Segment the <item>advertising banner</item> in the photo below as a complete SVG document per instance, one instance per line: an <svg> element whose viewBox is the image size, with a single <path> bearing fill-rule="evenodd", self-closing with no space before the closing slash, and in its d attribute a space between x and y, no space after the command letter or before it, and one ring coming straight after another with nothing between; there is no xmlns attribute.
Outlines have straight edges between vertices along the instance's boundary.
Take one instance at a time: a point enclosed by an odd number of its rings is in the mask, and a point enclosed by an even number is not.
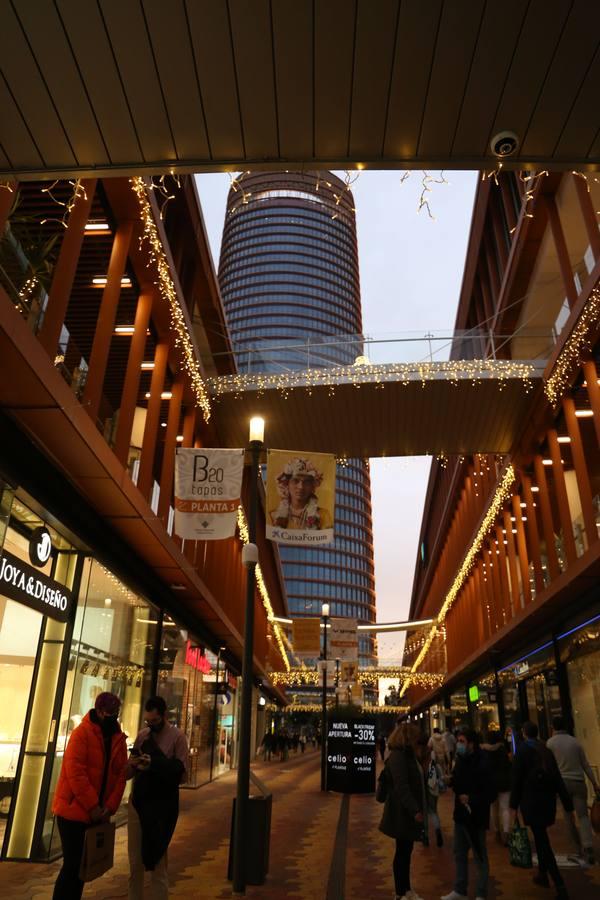
<svg viewBox="0 0 600 900"><path fill-rule="evenodd" d="M376 758L375 735L375 720L362 718L357 720L340 719L334 718L328 722L327 743L327 790L345 793L371 793L375 791L375 762Z"/></svg>
<svg viewBox="0 0 600 900"><path fill-rule="evenodd" d="M244 449L177 448L175 459L175 504L174 531L180 538L195 540L218 540L234 536L237 519L237 511L240 501L244 459Z"/></svg>
<svg viewBox="0 0 600 900"><path fill-rule="evenodd" d="M332 543L334 538L335 492L335 457L330 454L275 450L269 450L267 454L267 521L266 532L267 538L281 544L307 546L320 546Z"/></svg>
<svg viewBox="0 0 600 900"><path fill-rule="evenodd" d="M320 654L320 630L321 620L318 618L298 618L293 620L292 633L292 639L295 655L301 657L318 658Z"/></svg>
<svg viewBox="0 0 600 900"><path fill-rule="evenodd" d="M353 662L357 660L358 656L358 647L357 620L348 618L331 618L328 640L329 647L328 656L339 659L343 661Z"/></svg>
<svg viewBox="0 0 600 900"><path fill-rule="evenodd" d="M342 661L340 667L340 672L339 683L340 687L352 686L357 682L358 676L358 662L356 659L352 661Z"/></svg>

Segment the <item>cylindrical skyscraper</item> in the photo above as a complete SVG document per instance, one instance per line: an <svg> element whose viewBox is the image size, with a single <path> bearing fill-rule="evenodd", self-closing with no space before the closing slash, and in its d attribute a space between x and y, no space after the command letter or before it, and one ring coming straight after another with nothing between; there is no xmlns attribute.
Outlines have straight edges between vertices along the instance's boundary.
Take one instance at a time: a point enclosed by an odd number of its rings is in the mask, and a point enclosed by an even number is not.
<svg viewBox="0 0 600 900"><path fill-rule="evenodd" d="M276 371L351 363L362 351L362 325L355 214L352 194L345 183L330 173L269 172L244 176L229 192L219 268L219 280L232 341L240 370ZM352 459L337 467L335 545L317 549L280 546L290 610L294 616L319 616L322 602L329 602L333 616L355 617L364 623L376 621L370 482L368 466L364 460ZM364 664L374 661L375 640L366 636L360 639L360 660ZM333 340L355 336L356 343Z"/></svg>

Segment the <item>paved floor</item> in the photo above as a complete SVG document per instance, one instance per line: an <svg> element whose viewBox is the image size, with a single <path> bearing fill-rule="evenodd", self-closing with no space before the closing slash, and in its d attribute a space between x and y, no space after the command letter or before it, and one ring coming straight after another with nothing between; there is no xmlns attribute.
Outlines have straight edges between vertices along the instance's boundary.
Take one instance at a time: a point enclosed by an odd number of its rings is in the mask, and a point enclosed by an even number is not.
<svg viewBox="0 0 600 900"><path fill-rule="evenodd" d="M283 900L290 897L305 900L391 900L394 892L391 877L392 842L377 831L381 808L371 796L343 796L319 792L319 755L313 751L284 762L258 763L254 769L274 793L271 844L271 867L266 885L247 889L247 896L253 900ZM220 900L231 897L231 888L225 879L228 851L231 802L235 792L235 774L230 774L196 791L182 792L181 815L169 853L172 897L193 900ZM49 900L52 888L60 863L48 865L0 863L0 897L10 900ZM416 846L413 858L414 886L426 900L436 900L452 886L453 868L450 839L443 848ZM510 868L506 850L489 838L492 879L489 900L545 900L554 894L531 885L531 874ZM126 831L123 827L117 833L115 867L107 875L87 887L83 897L111 900L127 897ZM589 869L566 870L565 879L574 900L600 900L600 865ZM447 795L440 799L445 833L450 836L451 798ZM562 821L553 830L553 843L560 852L568 849Z"/></svg>

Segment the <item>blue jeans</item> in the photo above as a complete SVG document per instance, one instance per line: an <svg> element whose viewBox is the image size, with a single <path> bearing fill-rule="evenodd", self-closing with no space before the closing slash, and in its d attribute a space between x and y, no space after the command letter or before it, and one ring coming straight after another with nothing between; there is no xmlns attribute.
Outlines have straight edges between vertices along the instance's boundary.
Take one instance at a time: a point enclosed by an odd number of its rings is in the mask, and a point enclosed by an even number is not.
<svg viewBox="0 0 600 900"><path fill-rule="evenodd" d="M456 869L456 877L454 889L458 894L468 895L468 858L469 850L472 849L477 872L477 880L476 897L487 898L489 867L486 843L486 833L485 829L468 830L464 825L454 823L454 853Z"/></svg>

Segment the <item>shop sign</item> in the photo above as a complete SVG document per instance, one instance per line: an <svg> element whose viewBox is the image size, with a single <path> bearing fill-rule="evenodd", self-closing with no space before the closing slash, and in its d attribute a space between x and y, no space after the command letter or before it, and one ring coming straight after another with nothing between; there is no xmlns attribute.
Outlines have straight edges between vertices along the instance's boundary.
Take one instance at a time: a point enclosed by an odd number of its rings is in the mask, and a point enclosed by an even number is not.
<svg viewBox="0 0 600 900"><path fill-rule="evenodd" d="M336 659L351 661L355 661L358 656L358 647L357 620L348 618L331 618L330 621L331 628L330 629L328 642L331 649L327 654Z"/></svg>
<svg viewBox="0 0 600 900"><path fill-rule="evenodd" d="M204 674L210 673L211 669L210 662L206 656L203 648L197 646L193 646L189 640L186 642L185 660L185 664L190 666Z"/></svg>
<svg viewBox="0 0 600 900"><path fill-rule="evenodd" d="M32 564L37 567L42 567L46 565L50 556L52 548L51 536L48 530L45 526L41 526L33 530L30 537L29 544L29 557Z"/></svg>
<svg viewBox="0 0 600 900"><path fill-rule="evenodd" d="M312 618L297 618L293 620L292 633L292 640L295 655L300 657L317 658L320 654L321 619L314 617Z"/></svg>
<svg viewBox="0 0 600 900"><path fill-rule="evenodd" d="M472 703L476 703L480 698L480 694L479 689L477 685L473 685L468 688L469 701Z"/></svg>
<svg viewBox="0 0 600 900"><path fill-rule="evenodd" d="M240 503L244 458L244 449L177 448L175 459L175 505L174 528L176 534L183 539L202 540L218 540L234 536L237 520L237 513Z"/></svg>
<svg viewBox="0 0 600 900"><path fill-rule="evenodd" d="M520 663L514 665L514 673L517 678L521 677L529 673L529 664L527 660Z"/></svg>
<svg viewBox="0 0 600 900"><path fill-rule="evenodd" d="M351 686L356 683L358 676L358 662L356 659L351 661L345 661L341 662L339 676L339 686Z"/></svg>
<svg viewBox="0 0 600 900"><path fill-rule="evenodd" d="M376 758L375 735L375 723L374 719L343 720L334 718L329 722L327 736L327 790L345 793L371 793L375 791L375 766Z"/></svg>
<svg viewBox="0 0 600 900"><path fill-rule="evenodd" d="M70 590L8 552L4 551L0 560L0 593L4 596L23 604L45 615L62 622L68 621L73 604L73 597Z"/></svg>
<svg viewBox="0 0 600 900"><path fill-rule="evenodd" d="M327 545L333 543L334 535L336 463L334 454L306 453L301 451L267 450L266 500L267 504L266 527L266 538L281 544L306 546Z"/></svg>

